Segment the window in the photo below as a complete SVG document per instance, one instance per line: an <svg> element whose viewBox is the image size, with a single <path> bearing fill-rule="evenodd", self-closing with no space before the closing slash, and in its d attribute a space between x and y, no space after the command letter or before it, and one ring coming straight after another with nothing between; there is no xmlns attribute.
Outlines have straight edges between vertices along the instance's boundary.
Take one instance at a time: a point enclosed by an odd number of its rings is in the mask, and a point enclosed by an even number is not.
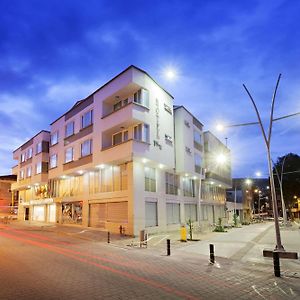
<svg viewBox="0 0 300 300"><path fill-rule="evenodd" d="M121 132L114 134L112 138L113 140L113 145L116 145L122 143L122 132Z"/></svg>
<svg viewBox="0 0 300 300"><path fill-rule="evenodd" d="M115 103L113 107L114 112L115 111L119 110L122 106L122 101L118 101L120 102Z"/></svg>
<svg viewBox="0 0 300 300"><path fill-rule="evenodd" d="M30 167L32 166L28 167L26 171L28 171L26 173L26 177L31 177L32 173L32 167Z"/></svg>
<svg viewBox="0 0 300 300"><path fill-rule="evenodd" d="M195 168L195 172L199 173L200 175L201 171L201 166L202 160L201 156L196 153L194 154Z"/></svg>
<svg viewBox="0 0 300 300"><path fill-rule="evenodd" d="M141 124L134 126L134 139L140 141L148 142L149 144L150 136L150 132L149 125L147 124Z"/></svg>
<svg viewBox="0 0 300 300"><path fill-rule="evenodd" d="M32 148L29 148L27 152L27 159L28 159L32 158L33 150Z"/></svg>
<svg viewBox="0 0 300 300"><path fill-rule="evenodd" d="M123 132L123 139L124 143L126 141L128 141L128 130L127 130Z"/></svg>
<svg viewBox="0 0 300 300"><path fill-rule="evenodd" d="M25 162L25 153L22 153L21 156L20 161L21 159L21 163L24 162Z"/></svg>
<svg viewBox="0 0 300 300"><path fill-rule="evenodd" d="M194 130L194 141L199 144L201 144L201 135L198 131Z"/></svg>
<svg viewBox="0 0 300 300"><path fill-rule="evenodd" d="M92 152L92 140L87 140L81 144L81 157L83 157L91 154Z"/></svg>
<svg viewBox="0 0 300 300"><path fill-rule="evenodd" d="M167 220L167 224L176 224L180 223L180 204L178 203L168 203L166 204Z"/></svg>
<svg viewBox="0 0 300 300"><path fill-rule="evenodd" d="M43 152L42 151L42 142L39 142L36 146L36 154Z"/></svg>
<svg viewBox="0 0 300 300"><path fill-rule="evenodd" d="M171 107L166 104L164 104L164 107L165 111L166 111L170 114L172 115L172 111Z"/></svg>
<svg viewBox="0 0 300 300"><path fill-rule="evenodd" d="M156 170L154 168L146 167L144 168L145 176L145 191L154 192L156 192Z"/></svg>
<svg viewBox="0 0 300 300"><path fill-rule="evenodd" d="M66 163L70 162L74 160L73 152L73 148L71 147L69 148L67 148L65 152L65 163Z"/></svg>
<svg viewBox="0 0 300 300"><path fill-rule="evenodd" d="M166 194L178 195L179 181L179 176L171 173L166 172L165 174L166 180Z"/></svg>
<svg viewBox="0 0 300 300"><path fill-rule="evenodd" d="M92 124L93 122L93 110L91 110L87 112L82 116L81 121L81 128L84 128Z"/></svg>
<svg viewBox="0 0 300 300"><path fill-rule="evenodd" d="M197 205L195 204L186 204L184 205L185 211L185 218L186 222L190 220L193 221L197 221Z"/></svg>
<svg viewBox="0 0 300 300"><path fill-rule="evenodd" d="M146 107L149 107L149 93L148 91L144 89L141 89L135 93L134 96L134 102L142 105Z"/></svg>
<svg viewBox="0 0 300 300"><path fill-rule="evenodd" d="M150 202L146 201L145 204L145 227L153 227L158 225L157 210L157 202Z"/></svg>
<svg viewBox="0 0 300 300"><path fill-rule="evenodd" d="M69 123L68 123L65 128L65 137L68 137L74 134L74 121Z"/></svg>
<svg viewBox="0 0 300 300"><path fill-rule="evenodd" d="M183 178L183 195L186 196L191 197L195 197L195 183L193 179L185 178Z"/></svg>
<svg viewBox="0 0 300 300"><path fill-rule="evenodd" d="M50 160L50 168L54 168L57 167L57 154L53 154L55 155L51 155Z"/></svg>
<svg viewBox="0 0 300 300"><path fill-rule="evenodd" d="M40 174L42 170L42 162L38 162L36 165L36 174Z"/></svg>
<svg viewBox="0 0 300 300"><path fill-rule="evenodd" d="M24 170L20 170L20 178L21 180L24 179Z"/></svg>
<svg viewBox="0 0 300 300"><path fill-rule="evenodd" d="M51 133L50 140L50 144L51 146L57 144L58 142L58 131L54 132L52 135Z"/></svg>

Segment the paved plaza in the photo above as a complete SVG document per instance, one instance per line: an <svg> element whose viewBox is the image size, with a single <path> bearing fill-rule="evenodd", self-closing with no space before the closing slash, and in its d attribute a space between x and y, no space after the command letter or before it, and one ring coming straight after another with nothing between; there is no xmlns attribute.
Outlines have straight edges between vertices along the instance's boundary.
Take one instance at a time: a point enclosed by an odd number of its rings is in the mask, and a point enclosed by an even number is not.
<svg viewBox="0 0 300 300"><path fill-rule="evenodd" d="M272 259L262 257L262 249L274 247L273 223L262 223L231 229L226 233L210 233L198 235L201 241L182 243L178 241L179 237L178 233L164 234L149 237L148 247L139 248L136 239L111 235L111 244L107 244L107 233L96 230L85 229L72 226L42 226L38 224L14 222L10 224L0 224L0 299L199 299L300 299L300 261L281 260L282 268L282 278L276 278L273 274ZM283 241L287 250L300 250L299 228L295 227L282 230ZM213 266L208 261L208 243L215 244L216 262ZM171 256L166 256L166 238L171 238Z"/></svg>

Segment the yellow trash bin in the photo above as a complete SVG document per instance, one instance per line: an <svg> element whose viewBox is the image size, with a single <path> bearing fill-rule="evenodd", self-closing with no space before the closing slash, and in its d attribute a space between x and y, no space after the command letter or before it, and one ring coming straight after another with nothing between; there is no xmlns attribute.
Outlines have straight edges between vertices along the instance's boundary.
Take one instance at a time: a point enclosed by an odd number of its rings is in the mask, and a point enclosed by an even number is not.
<svg viewBox="0 0 300 300"><path fill-rule="evenodd" d="M187 242L187 231L185 226L182 226L180 231L181 235L181 242Z"/></svg>

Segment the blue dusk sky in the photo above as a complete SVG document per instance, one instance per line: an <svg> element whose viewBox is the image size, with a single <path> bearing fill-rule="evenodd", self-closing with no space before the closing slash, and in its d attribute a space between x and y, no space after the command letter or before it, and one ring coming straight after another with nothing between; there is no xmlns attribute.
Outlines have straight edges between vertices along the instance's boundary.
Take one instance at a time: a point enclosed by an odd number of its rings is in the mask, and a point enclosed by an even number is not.
<svg viewBox="0 0 300 300"><path fill-rule="evenodd" d="M190 1L155 1L134 1L94 0L80 1L0 0L0 174L10 174L12 166L18 163L12 159L12 151L43 129L49 129L49 124L73 105L76 101L85 97L131 64L138 66L146 71L175 97L175 105L183 105L195 115L205 126L205 130L210 130L224 142L226 136L232 153L233 177L252 176L256 170L267 173L266 154L261 134L257 126L230 129L223 133L216 132L215 125L221 121L228 124L232 124L256 121L254 110L242 86L244 82L253 94L264 120L267 124L272 94L278 75L282 73L274 117L300 112L300 2L295 0L250 1ZM274 159L289 152L300 154L300 116L275 122L272 143L272 155ZM166 80L164 72L168 67L177 71L176 81Z"/></svg>

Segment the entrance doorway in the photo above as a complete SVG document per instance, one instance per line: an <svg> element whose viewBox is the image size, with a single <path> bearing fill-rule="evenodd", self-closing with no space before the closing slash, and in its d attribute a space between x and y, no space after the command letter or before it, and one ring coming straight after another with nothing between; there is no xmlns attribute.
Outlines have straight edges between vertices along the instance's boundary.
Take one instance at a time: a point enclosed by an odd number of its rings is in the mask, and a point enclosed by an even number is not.
<svg viewBox="0 0 300 300"><path fill-rule="evenodd" d="M25 220L29 220L29 207L26 207L25 210Z"/></svg>

